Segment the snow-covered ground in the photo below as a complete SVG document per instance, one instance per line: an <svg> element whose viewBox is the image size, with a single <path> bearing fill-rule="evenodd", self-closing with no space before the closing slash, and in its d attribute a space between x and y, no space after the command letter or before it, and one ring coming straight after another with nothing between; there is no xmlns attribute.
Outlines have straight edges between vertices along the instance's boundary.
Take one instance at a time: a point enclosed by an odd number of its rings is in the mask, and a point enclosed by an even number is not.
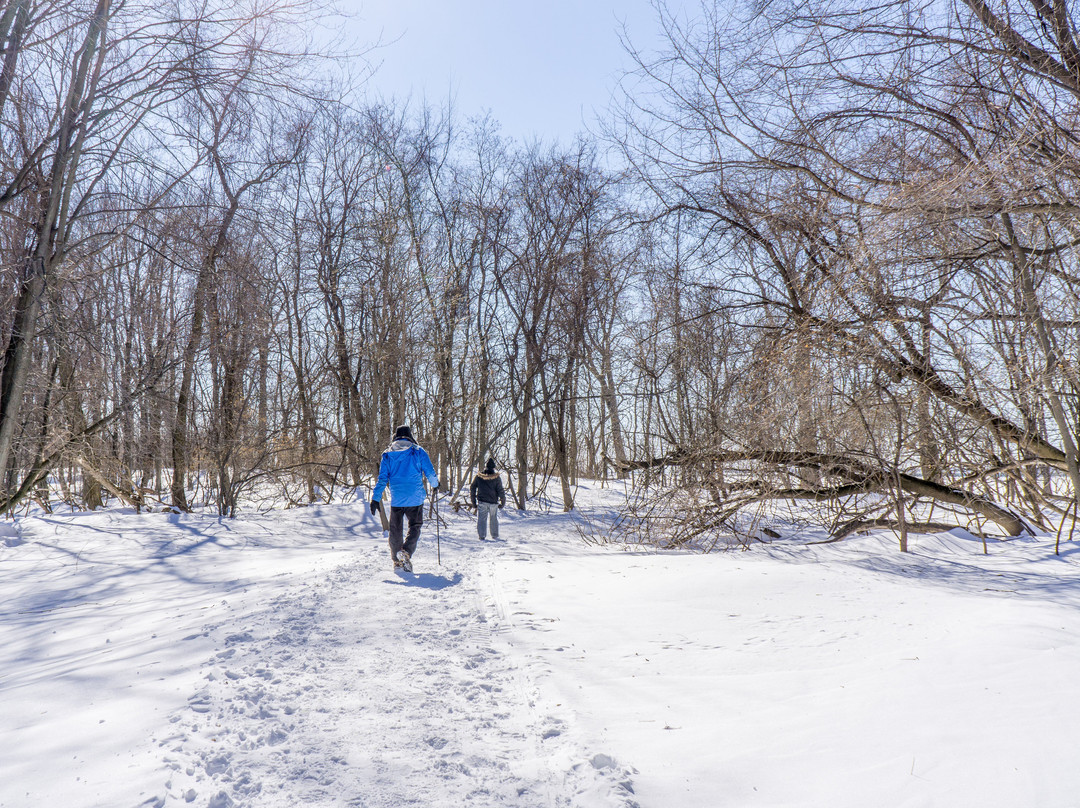
<svg viewBox="0 0 1080 808"><path fill-rule="evenodd" d="M413 576L392 573L384 538L361 502L223 519L125 511L27 516L0 528L0 807L267 806L553 806L671 808L727 806L1035 806L1053 808L1080 805L1080 705L1072 692L1080 671L1080 556L1074 543L1055 558L1051 539L982 544L958 533L913 539L913 552L902 556L890 538L860 538L818 547L794 541L710 556L632 552L583 542L574 515L503 513L502 542L479 543L470 517L445 513L438 565L433 522L426 525ZM582 489L581 510L602 520L613 492Z"/></svg>

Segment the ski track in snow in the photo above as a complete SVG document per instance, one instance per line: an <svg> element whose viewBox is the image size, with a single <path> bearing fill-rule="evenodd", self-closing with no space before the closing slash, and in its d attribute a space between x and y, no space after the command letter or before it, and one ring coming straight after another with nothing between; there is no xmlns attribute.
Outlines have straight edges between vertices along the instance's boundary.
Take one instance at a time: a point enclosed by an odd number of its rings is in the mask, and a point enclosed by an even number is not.
<svg viewBox="0 0 1080 808"><path fill-rule="evenodd" d="M507 545L462 544L454 554L461 568L435 567L429 522L413 574L393 573L382 541L320 578L297 584L271 602L204 627L218 648L202 667L202 684L170 718L171 732L155 740L170 771L165 794L146 801L151 806L194 804L220 808L439 806L635 806L631 774L603 753L587 753L567 734L567 719L545 709L528 675L501 639L514 620L488 554Z"/></svg>

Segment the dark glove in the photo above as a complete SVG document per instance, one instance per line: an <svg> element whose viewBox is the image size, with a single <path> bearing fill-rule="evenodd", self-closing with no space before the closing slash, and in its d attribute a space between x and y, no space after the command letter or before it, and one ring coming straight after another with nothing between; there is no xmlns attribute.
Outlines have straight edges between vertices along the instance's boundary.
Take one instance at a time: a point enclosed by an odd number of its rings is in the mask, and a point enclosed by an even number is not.
<svg viewBox="0 0 1080 808"><path fill-rule="evenodd" d="M370 505L371 514L375 515L378 513L380 502L379 500L372 499Z"/></svg>
<svg viewBox="0 0 1080 808"><path fill-rule="evenodd" d="M434 486L431 488L431 492L433 496L438 493L439 489L439 486Z"/></svg>
<svg viewBox="0 0 1080 808"><path fill-rule="evenodd" d="M505 502L501 502L498 507L499 509L500 510L504 508L505 504Z"/></svg>

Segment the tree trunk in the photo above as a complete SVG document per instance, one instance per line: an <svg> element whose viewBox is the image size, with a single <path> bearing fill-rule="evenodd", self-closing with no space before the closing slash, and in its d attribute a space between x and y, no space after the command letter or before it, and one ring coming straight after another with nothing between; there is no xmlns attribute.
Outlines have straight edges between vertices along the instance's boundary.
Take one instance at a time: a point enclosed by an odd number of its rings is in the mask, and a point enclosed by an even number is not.
<svg viewBox="0 0 1080 808"><path fill-rule="evenodd" d="M515 462L518 482L517 495L517 508L522 511L526 509L528 494L527 478L528 472L528 446L530 413L533 395L533 380L530 376L526 381L522 390L522 404L517 416L517 434L515 448Z"/></svg>
<svg viewBox="0 0 1080 808"><path fill-rule="evenodd" d="M35 334L47 278L57 255L66 246L68 198L78 165L101 68L100 44L104 39L110 0L99 0L82 45L73 57L74 67L56 139L56 150L50 171L48 191L44 198L43 214L36 231L36 245L18 301L13 329L5 356L3 375L0 381L0 480L5 479L12 456L12 447L29 373Z"/></svg>
<svg viewBox="0 0 1080 808"><path fill-rule="evenodd" d="M188 467L188 419L191 407L191 400L196 359L201 345L204 325L204 307L214 261L212 250L199 272L193 297L193 308L191 328L188 340L181 357L182 366L180 384L177 394L175 413L171 434L171 455L172 465L171 498L173 506L183 511L191 510L186 495Z"/></svg>
<svg viewBox="0 0 1080 808"><path fill-rule="evenodd" d="M18 57L22 47L23 37L29 18L29 10L30 0L11 0L0 18L0 37L3 41L2 60L0 67L0 118L6 104L14 77Z"/></svg>

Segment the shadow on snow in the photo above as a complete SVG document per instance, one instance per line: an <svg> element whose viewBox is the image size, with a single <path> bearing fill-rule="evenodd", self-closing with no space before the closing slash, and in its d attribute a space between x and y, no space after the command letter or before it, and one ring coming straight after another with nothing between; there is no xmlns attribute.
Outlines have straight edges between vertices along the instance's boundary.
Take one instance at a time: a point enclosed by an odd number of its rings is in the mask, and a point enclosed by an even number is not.
<svg viewBox="0 0 1080 808"><path fill-rule="evenodd" d="M387 580L388 584L413 588L421 588L436 591L442 590L460 584L463 579L461 572L457 572L450 577L428 573L411 574L407 573L398 573L399 577L395 580Z"/></svg>

